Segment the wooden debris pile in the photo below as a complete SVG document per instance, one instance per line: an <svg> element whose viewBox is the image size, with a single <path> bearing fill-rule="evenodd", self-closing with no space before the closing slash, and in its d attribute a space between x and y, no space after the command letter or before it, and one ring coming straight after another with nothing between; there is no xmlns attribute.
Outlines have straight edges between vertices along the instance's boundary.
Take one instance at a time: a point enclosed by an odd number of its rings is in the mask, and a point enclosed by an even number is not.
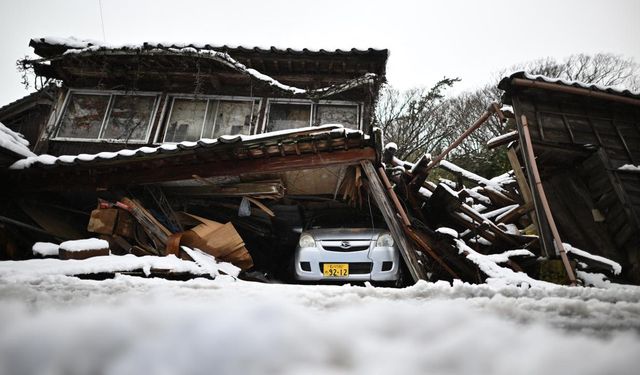
<svg viewBox="0 0 640 375"><path fill-rule="evenodd" d="M529 181L536 183L535 176L528 176L520 166L518 155L510 149L509 158L514 169L502 175L489 179L466 170L443 158L453 147L433 159L427 153L415 164L395 158L396 144L390 144L385 147L383 159L387 169L382 174L383 181L387 176L394 185L387 190L395 203L394 212L397 221L403 223L403 230L419 254L417 262L424 267L430 279L460 279L470 282L484 282L489 278L501 279L518 284L524 283L533 284L542 280L562 284L577 284L575 273L584 277L596 272L612 279L620 274L620 265L605 258L593 255L557 241L560 245L555 254L545 252L539 237L539 219L536 215ZM448 179L442 177L426 181L435 168L453 177ZM503 116L496 104L488 108L487 113L498 113ZM414 255L403 253L408 264L414 262L408 259ZM501 138L515 140L511 133ZM551 223L553 218L550 214L544 220ZM505 144L500 140L492 140L494 144ZM477 128L478 122L471 127ZM485 121L487 116L480 119Z"/></svg>
<svg viewBox="0 0 640 375"><path fill-rule="evenodd" d="M253 262L243 240L234 227L230 222L223 224L194 215L170 211L158 216L165 220L174 230L169 229L138 201L126 197L117 202L113 203L102 201L96 209L92 211L87 230L98 235L104 240L108 241L110 248L117 253L122 254L147 255L156 255L163 256L172 254L185 259L190 259L189 254L181 250L181 245L199 249L219 260L231 263L245 270L253 267Z"/></svg>

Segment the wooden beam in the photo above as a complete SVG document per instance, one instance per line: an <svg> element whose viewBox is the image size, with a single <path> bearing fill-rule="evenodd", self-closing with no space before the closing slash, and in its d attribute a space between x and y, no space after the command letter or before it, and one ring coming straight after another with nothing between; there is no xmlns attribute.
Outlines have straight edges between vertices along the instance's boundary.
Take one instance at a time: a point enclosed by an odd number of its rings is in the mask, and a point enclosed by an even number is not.
<svg viewBox="0 0 640 375"><path fill-rule="evenodd" d="M528 185L520 163L518 157L516 153L515 148L512 147L507 150L507 156L510 163L514 172L515 177L518 184L520 194L525 204L526 205L533 204L533 197ZM535 210L529 213L530 218L532 222L538 228L538 223L536 215Z"/></svg>
<svg viewBox="0 0 640 375"><path fill-rule="evenodd" d="M428 278L424 269L419 263L416 252L412 245L408 240L403 229L403 226L390 198L385 192L385 189L371 161L367 160L361 162L361 166L367 177L369 187L375 200L400 251L414 281Z"/></svg>
<svg viewBox="0 0 640 375"><path fill-rule="evenodd" d="M543 188L532 147L531 139L528 127L528 121L526 116L522 114L521 119L522 128L521 128L527 152L525 156L529 161L532 174L531 173L532 182L540 200L544 214L547 220L547 223L553 235L553 241L556 253L561 258L571 285L576 286L576 280L574 272L568 258L562 242Z"/></svg>

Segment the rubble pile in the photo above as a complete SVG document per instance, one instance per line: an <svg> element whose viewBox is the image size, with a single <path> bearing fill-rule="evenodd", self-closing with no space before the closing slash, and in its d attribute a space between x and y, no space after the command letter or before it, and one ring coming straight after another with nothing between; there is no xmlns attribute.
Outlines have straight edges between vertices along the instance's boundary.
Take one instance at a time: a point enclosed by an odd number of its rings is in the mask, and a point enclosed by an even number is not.
<svg viewBox="0 0 640 375"><path fill-rule="evenodd" d="M468 282L477 283L499 280L508 284L524 284L535 285L545 281L563 284L570 283L560 260L545 255L539 241L533 204L522 192L513 170L493 178L486 178L466 170L447 160L440 161L436 169L454 176L453 180L442 177L427 181L429 171L425 171L425 166L431 163L431 155L426 155L415 164L398 159L394 155L397 148L394 144L388 144L384 152L388 175L395 184L394 191L403 202L401 209L405 208L411 221L409 231L417 232L422 240L416 242L422 263L434 279L461 279ZM565 243L564 247L581 282L588 285L593 284L594 276L596 280L615 279L622 272L619 264L603 257L590 254Z"/></svg>

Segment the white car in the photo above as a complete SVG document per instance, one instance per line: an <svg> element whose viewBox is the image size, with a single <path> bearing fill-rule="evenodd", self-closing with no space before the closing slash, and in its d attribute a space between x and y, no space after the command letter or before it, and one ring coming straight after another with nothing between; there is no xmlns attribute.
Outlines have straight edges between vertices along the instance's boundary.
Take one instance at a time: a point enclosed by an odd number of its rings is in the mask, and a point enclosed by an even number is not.
<svg viewBox="0 0 640 375"><path fill-rule="evenodd" d="M390 233L385 229L359 228L312 228L302 232L295 252L294 263L294 275L296 280L308 282L323 282L327 281L348 282L360 282L369 281L373 282L396 283L401 282L400 256Z"/></svg>

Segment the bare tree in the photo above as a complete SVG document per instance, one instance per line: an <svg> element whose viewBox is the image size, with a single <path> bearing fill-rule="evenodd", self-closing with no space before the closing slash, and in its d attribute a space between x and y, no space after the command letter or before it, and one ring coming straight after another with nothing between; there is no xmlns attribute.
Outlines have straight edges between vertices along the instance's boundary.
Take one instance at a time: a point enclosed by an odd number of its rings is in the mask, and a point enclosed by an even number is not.
<svg viewBox="0 0 640 375"><path fill-rule="evenodd" d="M456 78L445 78L430 88L417 88L401 92L388 86L383 89L382 96L376 108L376 120L378 125L384 132L386 142L395 142L398 146L398 157L408 160L416 160L423 152L434 152L442 148L455 131L455 125L446 119L445 105L446 101L443 91L460 80Z"/></svg>
<svg viewBox="0 0 640 375"><path fill-rule="evenodd" d="M497 87L499 80L511 71L525 70L530 73L606 86L620 86L635 90L640 90L640 67L634 60L615 55L602 53L593 55L579 54L572 55L560 62L550 57L517 65L501 71L485 86L477 90L464 92L453 97L444 97L444 90L460 80L445 78L430 88L417 88L402 92L386 86L376 109L376 119L383 130L387 142L392 141L398 145L398 156L407 160L414 161L425 152L436 154L450 144L476 120L480 117L490 102L499 101L502 93ZM493 151L486 148L487 141L511 130L492 117L450 154L449 158L468 169L488 175L497 174L509 167L503 151Z"/></svg>

